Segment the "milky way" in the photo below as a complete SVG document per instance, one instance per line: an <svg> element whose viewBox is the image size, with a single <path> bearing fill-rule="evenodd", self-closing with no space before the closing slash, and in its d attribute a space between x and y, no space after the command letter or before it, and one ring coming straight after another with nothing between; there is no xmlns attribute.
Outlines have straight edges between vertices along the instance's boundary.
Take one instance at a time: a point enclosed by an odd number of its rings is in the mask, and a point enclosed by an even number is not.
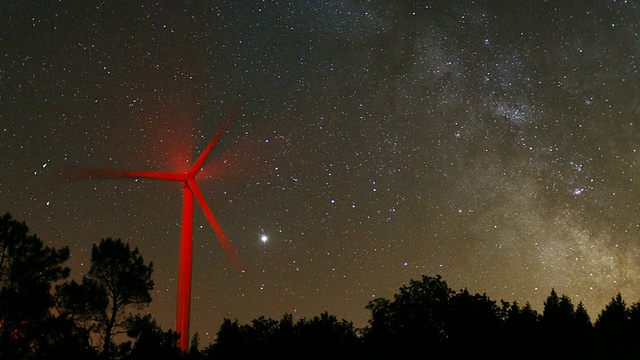
<svg viewBox="0 0 640 360"><path fill-rule="evenodd" d="M381 296L389 298L411 279L441 274L452 288L484 293L496 300L527 302L540 311L552 288L586 307L593 321L607 302L619 292L629 304L640 300L638 157L640 109L640 3L636 1L560 2L433 2L423 1L197 2L61 3L2 2L0 33L0 209L23 221L50 246L70 246L73 278L88 270L90 246L105 237L118 237L139 248L144 259L155 264L153 301L148 310L165 329L173 328L181 199L180 185L143 179L69 181L67 169L98 168L163 171L185 170L231 111L238 117L206 164L200 186L224 229L250 268L250 275L235 273L202 214L196 210L192 327L210 344L224 317L244 323L263 315L279 320L286 313L308 318L325 311L364 327L370 315L364 308L368 301Z"/></svg>

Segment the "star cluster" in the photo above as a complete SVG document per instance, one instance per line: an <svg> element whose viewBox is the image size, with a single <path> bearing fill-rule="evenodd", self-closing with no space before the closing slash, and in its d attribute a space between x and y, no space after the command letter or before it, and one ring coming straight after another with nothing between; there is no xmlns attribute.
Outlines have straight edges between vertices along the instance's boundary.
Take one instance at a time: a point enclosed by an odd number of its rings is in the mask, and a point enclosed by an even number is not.
<svg viewBox="0 0 640 360"><path fill-rule="evenodd" d="M249 266L249 274L235 274L201 212L196 208L192 329L211 342L224 317L246 322L263 315L278 319L285 313L308 318L325 311L363 327L371 315L363 308L373 297L391 297L401 285L421 276L441 274L451 287L489 294L490 298L531 303L538 310L552 289L583 302L593 319L618 291L629 303L640 299L638 156L640 109L640 5L637 1L549 2L310 1L306 2L52 2L44 5L25 1L0 4L4 20L0 28L0 208L25 222L50 246L70 246L72 277L88 270L90 246L105 237L119 237L139 248L146 261L153 261L156 287L149 310L166 330L173 327L181 204L181 189L174 183L146 179L70 180L64 177L70 168L99 168L162 171L185 171L231 111L238 117L213 152L198 182L224 229Z"/></svg>

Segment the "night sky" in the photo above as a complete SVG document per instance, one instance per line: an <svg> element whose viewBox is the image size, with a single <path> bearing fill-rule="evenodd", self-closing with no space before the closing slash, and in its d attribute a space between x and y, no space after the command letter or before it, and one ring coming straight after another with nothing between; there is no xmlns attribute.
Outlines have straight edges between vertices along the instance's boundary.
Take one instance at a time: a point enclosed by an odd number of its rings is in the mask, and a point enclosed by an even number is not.
<svg viewBox="0 0 640 360"><path fill-rule="evenodd" d="M539 312L552 289L584 304L593 320L618 291L629 305L640 300L640 34L640 2L636 1L378 1L201 1L185 2L1 1L0 15L0 213L9 212L51 247L69 246L73 279L88 271L91 246L106 237L121 238L154 263L155 289L149 311L166 331L174 326L182 192L180 183L143 179L68 179L69 170L91 168L162 171L186 170L231 112L237 113L235 122L213 151L198 182L211 208L247 265L248 273L237 273L196 204L194 231L194 268L191 333L200 332L203 344L211 343L224 317L247 323L261 315L279 320L286 312L307 320L325 311L364 327L371 315L364 306L375 297L389 298L412 279L441 274L452 289L483 293L495 300L529 302Z"/></svg>

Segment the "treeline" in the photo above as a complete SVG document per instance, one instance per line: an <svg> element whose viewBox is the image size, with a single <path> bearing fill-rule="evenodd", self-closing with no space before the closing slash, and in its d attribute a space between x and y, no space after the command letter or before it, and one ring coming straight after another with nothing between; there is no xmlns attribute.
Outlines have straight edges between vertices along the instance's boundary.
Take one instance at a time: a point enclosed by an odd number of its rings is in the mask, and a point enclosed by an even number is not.
<svg viewBox="0 0 640 360"><path fill-rule="evenodd" d="M137 248L132 249L119 239L106 238L92 248L90 269L79 281L67 280L71 270L63 265L70 256L68 248L55 249L47 246L35 235L29 235L27 226L6 214L0 220L0 359L245 359L254 357L288 359L329 358L470 358L524 359L543 358L587 358L640 359L640 301L627 306L620 293L613 297L593 322L581 302L574 305L567 296L558 294L552 289L540 314L529 304L492 300L485 294L471 294L465 289L454 292L440 276L423 276L402 286L392 299L376 298L364 306L372 313L368 325L363 328L355 327L352 322L324 313L309 319L294 320L290 313L277 320L261 317L246 325L225 318L214 342L203 348L197 333L192 337L190 350L183 354L177 347L178 333L162 330L151 316L129 315L145 308L151 301L153 263L145 263Z"/></svg>
<svg viewBox="0 0 640 360"><path fill-rule="evenodd" d="M544 303L543 313L539 313L528 303L523 305L490 299L486 294L471 294L465 289L457 292L449 288L440 275L433 277L426 276L402 286L392 300L380 298L370 301L365 307L372 312L369 325L361 329L354 327L352 323L324 313L310 320L293 321L288 313L279 322L272 319L259 318L244 326L226 319L217 334L217 341L204 350L203 359L227 359L263 356L284 359L295 359L311 356L316 358L435 359L453 358L532 359L572 359L576 358L597 359L640 359L640 303L635 303L629 307L619 294L610 300L593 324L582 302L574 305L566 295L559 296L553 288Z"/></svg>

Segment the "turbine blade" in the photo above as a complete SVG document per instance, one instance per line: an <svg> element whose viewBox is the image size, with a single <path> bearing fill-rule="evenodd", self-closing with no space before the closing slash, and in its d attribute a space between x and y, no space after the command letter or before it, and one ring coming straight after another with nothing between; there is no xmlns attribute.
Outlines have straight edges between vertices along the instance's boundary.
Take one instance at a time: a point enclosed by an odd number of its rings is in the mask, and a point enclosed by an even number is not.
<svg viewBox="0 0 640 360"><path fill-rule="evenodd" d="M208 205L201 191L193 179L188 179L187 183L190 189L204 213L218 239L226 255L231 261L237 272L245 272L245 267L242 259L230 241Z"/></svg>
<svg viewBox="0 0 640 360"><path fill-rule="evenodd" d="M160 172L138 171L105 169L68 169L60 174L71 180L78 179L110 178L149 178L174 181L184 181L187 174L181 173Z"/></svg>
<svg viewBox="0 0 640 360"><path fill-rule="evenodd" d="M188 173L188 177L193 178L200 170L203 164L213 148L228 129L231 125L235 119L235 114L231 112L227 117L210 142L198 158L191 168Z"/></svg>

